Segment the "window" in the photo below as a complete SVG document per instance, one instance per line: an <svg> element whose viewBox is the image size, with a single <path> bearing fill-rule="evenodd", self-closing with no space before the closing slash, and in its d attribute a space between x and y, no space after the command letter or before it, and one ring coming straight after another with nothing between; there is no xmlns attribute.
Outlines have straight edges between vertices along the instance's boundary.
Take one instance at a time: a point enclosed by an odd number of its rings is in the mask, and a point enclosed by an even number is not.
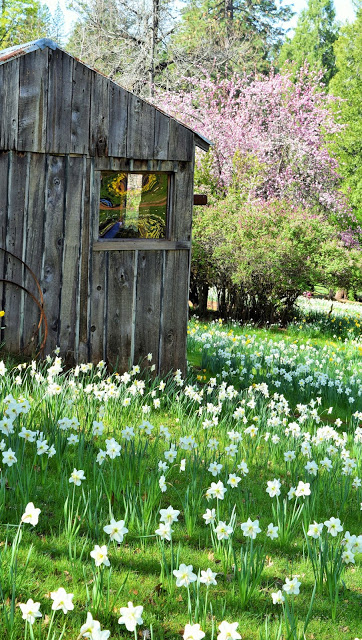
<svg viewBox="0 0 362 640"><path fill-rule="evenodd" d="M167 227L168 187L169 177L167 173L133 173L110 171L101 171L101 178L99 228L99 238L104 239L141 238L166 239Z"/></svg>

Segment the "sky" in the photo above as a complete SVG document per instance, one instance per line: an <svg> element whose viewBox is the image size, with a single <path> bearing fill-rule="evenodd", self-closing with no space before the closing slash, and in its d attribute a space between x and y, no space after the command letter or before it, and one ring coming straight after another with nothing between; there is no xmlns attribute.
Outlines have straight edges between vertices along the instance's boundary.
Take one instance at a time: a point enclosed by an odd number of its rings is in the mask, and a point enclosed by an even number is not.
<svg viewBox="0 0 362 640"><path fill-rule="evenodd" d="M77 16L76 12L67 9L68 0L48 0L47 5L52 12L54 12L58 3L58 1L63 12L65 20L65 27L66 35L68 35ZM355 13L352 2L352 0L334 0L335 4L337 19L342 22L351 21L354 19ZM286 26L292 30L287 33L291 36L293 28L295 28L298 17L298 13L307 6L307 0L295 0L291 3L284 1L283 4L290 4L293 8L296 14Z"/></svg>

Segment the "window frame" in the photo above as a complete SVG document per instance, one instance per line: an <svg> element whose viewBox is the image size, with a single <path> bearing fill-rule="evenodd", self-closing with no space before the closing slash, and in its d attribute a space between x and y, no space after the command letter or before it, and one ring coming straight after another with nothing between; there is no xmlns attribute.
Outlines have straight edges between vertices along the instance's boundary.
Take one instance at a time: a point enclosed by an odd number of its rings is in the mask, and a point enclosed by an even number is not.
<svg viewBox="0 0 362 640"><path fill-rule="evenodd" d="M173 200L174 192L175 172L169 171L140 170L106 169L100 169L96 171L101 175L104 172L114 171L115 174L123 173L140 175L153 174L158 174L167 175L167 192L166 215L166 225L165 238L99 238L99 218L100 186L101 182L97 183L97 195L96 193L97 208L96 223L95 228L97 235L93 243L93 250L99 251L116 250L133 250L138 249L153 250L168 248L189 248L190 243L180 242L175 242L172 240L173 214Z"/></svg>

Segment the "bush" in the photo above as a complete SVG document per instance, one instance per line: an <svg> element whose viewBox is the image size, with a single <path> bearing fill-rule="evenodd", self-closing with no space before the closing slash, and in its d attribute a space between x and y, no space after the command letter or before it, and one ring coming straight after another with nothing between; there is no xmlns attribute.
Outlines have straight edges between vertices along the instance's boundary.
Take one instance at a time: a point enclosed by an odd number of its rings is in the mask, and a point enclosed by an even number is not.
<svg viewBox="0 0 362 640"><path fill-rule="evenodd" d="M258 200L247 202L237 193L231 192L225 199L206 209L197 209L195 213L192 270L192 283L199 293L203 289L203 299L205 299L205 286L215 286L218 291L220 314L246 321L252 319L258 322L286 322L293 312L293 306L298 296L313 287L313 283L320 283L329 288L340 287L356 290L362 285L362 251L345 247L339 237L339 229L322 215L306 208L298 207L285 200L272 199L268 201Z"/></svg>

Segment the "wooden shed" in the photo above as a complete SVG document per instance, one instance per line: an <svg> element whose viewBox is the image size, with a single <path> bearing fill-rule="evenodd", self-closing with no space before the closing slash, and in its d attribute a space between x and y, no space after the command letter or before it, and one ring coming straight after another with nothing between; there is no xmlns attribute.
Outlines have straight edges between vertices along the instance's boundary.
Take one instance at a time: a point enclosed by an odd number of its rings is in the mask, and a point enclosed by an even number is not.
<svg viewBox="0 0 362 640"><path fill-rule="evenodd" d="M0 304L5 313L1 338L8 353L33 352L46 335L44 354L51 353L57 345L68 363L104 360L119 370L125 370L151 353L158 372L185 370L195 145L207 151L210 143L193 131L63 51L51 40L43 39L0 52Z"/></svg>

